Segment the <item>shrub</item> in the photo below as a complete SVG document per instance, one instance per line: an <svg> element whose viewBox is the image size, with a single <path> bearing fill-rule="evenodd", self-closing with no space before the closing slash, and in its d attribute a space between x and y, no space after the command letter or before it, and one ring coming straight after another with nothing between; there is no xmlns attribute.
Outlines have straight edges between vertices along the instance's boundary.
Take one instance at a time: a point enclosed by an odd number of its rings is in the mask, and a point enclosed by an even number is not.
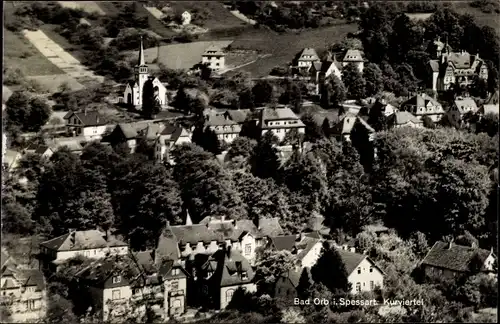
<svg viewBox="0 0 500 324"><path fill-rule="evenodd" d="M6 68L4 70L4 78L3 83L8 86L15 85L19 85L23 82L25 81L24 76L21 70L17 68L16 69Z"/></svg>

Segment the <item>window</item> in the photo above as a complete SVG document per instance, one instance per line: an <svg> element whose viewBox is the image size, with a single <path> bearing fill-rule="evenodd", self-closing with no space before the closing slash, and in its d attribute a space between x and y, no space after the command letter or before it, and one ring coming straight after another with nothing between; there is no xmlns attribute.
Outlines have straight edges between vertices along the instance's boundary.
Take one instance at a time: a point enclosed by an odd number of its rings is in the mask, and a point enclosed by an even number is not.
<svg viewBox="0 0 500 324"><path fill-rule="evenodd" d="M359 282L357 283L356 284L356 292L360 292L361 290L361 283Z"/></svg>
<svg viewBox="0 0 500 324"><path fill-rule="evenodd" d="M90 251L85 251L85 256L88 257L90 256Z"/></svg>
<svg viewBox="0 0 500 324"><path fill-rule="evenodd" d="M245 271L243 271L242 274L242 280L247 280L248 278L247 272Z"/></svg>
<svg viewBox="0 0 500 324"><path fill-rule="evenodd" d="M29 310L34 310L35 308L35 300L29 300L25 302L26 304L26 309Z"/></svg>
<svg viewBox="0 0 500 324"><path fill-rule="evenodd" d="M112 299L115 300L121 299L121 291L118 289L114 290L112 290Z"/></svg>
<svg viewBox="0 0 500 324"><path fill-rule="evenodd" d="M357 273L358 271L358 274L361 274L361 268L359 266Z"/></svg>
<svg viewBox="0 0 500 324"><path fill-rule="evenodd" d="M114 276L112 280L113 284L120 283L121 281L121 276Z"/></svg>
<svg viewBox="0 0 500 324"><path fill-rule="evenodd" d="M97 250L94 250L94 255L98 254L97 253Z"/></svg>
<svg viewBox="0 0 500 324"><path fill-rule="evenodd" d="M174 275L174 276L179 274L179 269L178 268L174 268L173 270L172 268L172 275Z"/></svg>
<svg viewBox="0 0 500 324"><path fill-rule="evenodd" d="M374 290L374 281L370 281L370 290Z"/></svg>
<svg viewBox="0 0 500 324"><path fill-rule="evenodd" d="M171 284L171 290L178 290L179 288L179 282L177 281L172 281Z"/></svg>
<svg viewBox="0 0 500 324"><path fill-rule="evenodd" d="M245 247L245 253L246 255L250 255L251 253L251 244L246 244Z"/></svg>
<svg viewBox="0 0 500 324"><path fill-rule="evenodd" d="M219 63L216 63L216 66L219 66Z"/></svg>
<svg viewBox="0 0 500 324"><path fill-rule="evenodd" d="M226 302L230 302L233 296L234 290L232 289L230 289L226 291Z"/></svg>
<svg viewBox="0 0 500 324"><path fill-rule="evenodd" d="M369 272L372 273L373 271L373 267L370 267Z"/></svg>

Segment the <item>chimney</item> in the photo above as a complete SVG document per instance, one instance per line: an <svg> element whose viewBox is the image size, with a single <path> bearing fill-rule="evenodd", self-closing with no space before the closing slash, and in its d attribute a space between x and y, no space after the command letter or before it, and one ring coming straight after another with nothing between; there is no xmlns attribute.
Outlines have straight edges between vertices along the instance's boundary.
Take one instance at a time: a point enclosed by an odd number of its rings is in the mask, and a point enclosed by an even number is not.
<svg viewBox="0 0 500 324"><path fill-rule="evenodd" d="M229 260L231 260L231 247L232 249L231 245L228 245L226 248L226 255Z"/></svg>
<svg viewBox="0 0 500 324"><path fill-rule="evenodd" d="M87 113L87 108L84 108L84 114L86 117Z"/></svg>
<svg viewBox="0 0 500 324"><path fill-rule="evenodd" d="M453 239L451 239L448 246L448 249L451 249L453 245Z"/></svg>
<svg viewBox="0 0 500 324"><path fill-rule="evenodd" d="M477 246L476 242L472 241L474 242L471 242L471 248L476 249L477 247Z"/></svg>
<svg viewBox="0 0 500 324"><path fill-rule="evenodd" d="M225 216L221 216L221 223L225 221Z"/></svg>
<svg viewBox="0 0 500 324"><path fill-rule="evenodd" d="M477 61L478 60L480 59L479 52L477 52L476 57Z"/></svg>

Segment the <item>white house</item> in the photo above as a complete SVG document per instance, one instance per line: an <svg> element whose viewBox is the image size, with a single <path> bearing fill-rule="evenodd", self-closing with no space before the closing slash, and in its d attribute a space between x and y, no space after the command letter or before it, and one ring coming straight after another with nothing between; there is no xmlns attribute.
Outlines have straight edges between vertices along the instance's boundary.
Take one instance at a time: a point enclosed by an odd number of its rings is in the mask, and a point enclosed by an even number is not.
<svg viewBox="0 0 500 324"><path fill-rule="evenodd" d="M112 235L108 233L104 233L98 230L88 230L84 231L72 231L63 235L41 243L40 248L41 261L40 264L41 268L46 269L57 270L57 266L67 260L80 255L87 258L96 259L103 258L109 255L124 255L128 253L128 245Z"/></svg>
<svg viewBox="0 0 500 324"><path fill-rule="evenodd" d="M202 55L202 64L207 64L209 68L215 71L221 70L225 68L225 53L218 47L214 45L210 45L205 51Z"/></svg>
<svg viewBox="0 0 500 324"><path fill-rule="evenodd" d="M261 112L260 122L259 123L261 130L261 135L263 135L269 131L273 133L281 142L285 137L287 133L294 129L299 133L304 134L305 132L305 125L295 113L289 108L264 108Z"/></svg>
<svg viewBox="0 0 500 324"><path fill-rule="evenodd" d="M137 108L142 108L143 93L144 87L147 81L152 82L155 100L157 100L161 106L166 106L168 102L166 87L155 77L150 76L147 65L145 63L145 59L142 38L141 39L139 53L138 63L135 68L135 77L133 81L128 82L125 89L123 98L120 99L121 102Z"/></svg>
<svg viewBox="0 0 500 324"><path fill-rule="evenodd" d="M362 73L364 68L364 63L363 52L359 50L355 50L351 49L346 52L346 53L342 62L342 66L346 66L350 63L352 63L356 65L360 73Z"/></svg>
<svg viewBox="0 0 500 324"><path fill-rule="evenodd" d="M334 75L341 80L342 79L342 75L341 71L342 67L342 63L336 61L335 56L333 56L333 59L328 59L322 62L313 62L310 70L311 80L316 86L316 94L319 94L321 89L321 85L325 84L326 80L331 76Z"/></svg>
<svg viewBox="0 0 500 324"><path fill-rule="evenodd" d="M401 106L401 110L407 111L411 113L417 117L417 118L421 119L425 116L427 116L434 122L441 120L445 112L441 104L435 99L424 93L414 96L405 102Z"/></svg>
<svg viewBox="0 0 500 324"><path fill-rule="evenodd" d="M292 251L292 254L296 255L296 259L297 271L301 272L302 269L307 268L311 268L317 261L321 254L323 242L322 240L306 236L303 236L299 243L298 241Z"/></svg>
<svg viewBox="0 0 500 324"><path fill-rule="evenodd" d="M297 56L295 60L295 65L301 70L309 71L309 70L313 64L314 63L320 62L319 56L318 55L314 48L304 48Z"/></svg>
<svg viewBox="0 0 500 324"><path fill-rule="evenodd" d="M235 121L231 119L229 115L205 114L205 128L209 128L211 130L216 134L219 141L223 141L229 144L233 142L239 135L241 131L241 125Z"/></svg>
<svg viewBox="0 0 500 324"><path fill-rule="evenodd" d="M337 249L346 269L348 276L348 280L351 284L351 293L355 294L366 291L373 291L377 288L383 289L384 273L368 256L343 249Z"/></svg>
<svg viewBox="0 0 500 324"><path fill-rule="evenodd" d="M176 126L171 124L162 124L160 128L159 132L155 141L155 155L156 161L160 163L164 161L170 161L171 159L169 155L172 149L177 145L181 145L184 143L191 143L191 134L187 130L180 126Z"/></svg>
<svg viewBox="0 0 500 324"><path fill-rule="evenodd" d="M181 21L182 25L189 25L191 22L192 17L190 13L188 11L184 11L181 15Z"/></svg>
<svg viewBox="0 0 500 324"><path fill-rule="evenodd" d="M84 112L70 112L63 117L67 121L66 123L68 131L76 136L80 136L84 137L88 141L92 140L101 139L103 134L105 133L108 127L107 120L96 111L89 111L85 110Z"/></svg>

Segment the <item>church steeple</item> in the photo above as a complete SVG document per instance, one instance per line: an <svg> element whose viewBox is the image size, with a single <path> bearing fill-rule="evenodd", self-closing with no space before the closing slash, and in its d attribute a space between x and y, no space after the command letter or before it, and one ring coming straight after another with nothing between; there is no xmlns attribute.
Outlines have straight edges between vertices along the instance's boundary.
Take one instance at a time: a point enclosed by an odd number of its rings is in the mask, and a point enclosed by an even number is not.
<svg viewBox="0 0 500 324"><path fill-rule="evenodd" d="M140 44L139 54L138 63L138 67L146 66L145 61L144 55L143 42L143 38L141 35Z"/></svg>

